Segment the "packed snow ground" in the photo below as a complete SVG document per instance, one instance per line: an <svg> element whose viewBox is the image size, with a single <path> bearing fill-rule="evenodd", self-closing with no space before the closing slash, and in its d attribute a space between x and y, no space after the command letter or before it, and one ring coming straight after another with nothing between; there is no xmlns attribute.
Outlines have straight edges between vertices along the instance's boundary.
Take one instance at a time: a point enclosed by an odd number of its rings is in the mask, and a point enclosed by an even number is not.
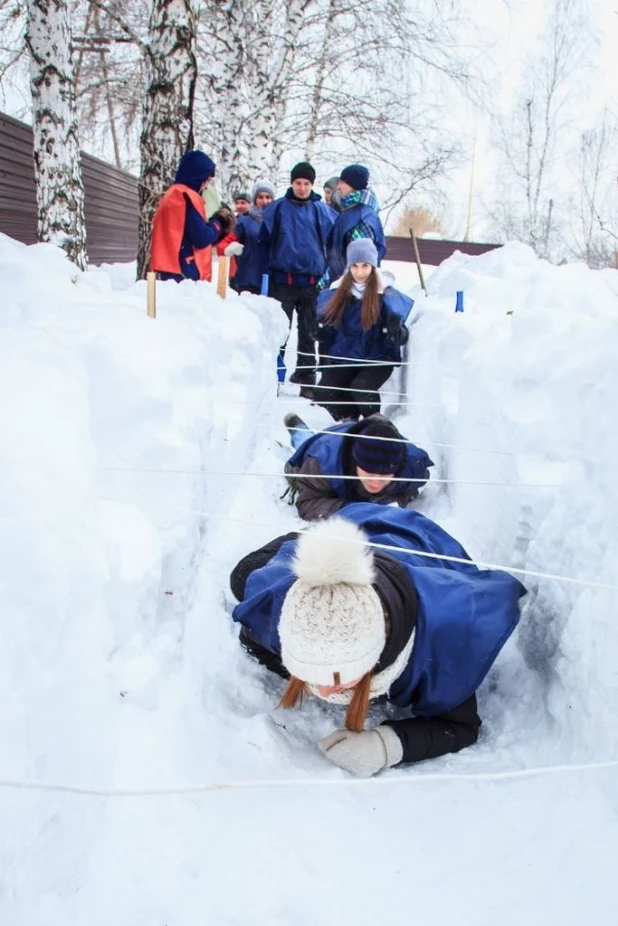
<svg viewBox="0 0 618 926"><path fill-rule="evenodd" d="M274 301L232 294L223 303L208 284L159 285L157 321L146 318L144 283L133 284L131 267L108 267L80 274L52 246L25 247L0 235L0 376L2 447L0 458L0 923L10 926L291 926L392 926L412 918L439 926L575 926L610 923L618 892L614 868L618 843L618 633L614 589L530 577L521 624L479 692L483 734L476 746L460 754L356 782L321 756L315 742L343 721L339 709L315 701L285 714L275 708L283 684L245 656L237 643L227 576L239 557L299 523L280 496L286 486L279 473L289 451L282 416L294 407L316 428L331 423L326 412L294 397L292 386L277 397L273 365L286 320ZM429 451L437 466L418 507L450 531L481 561L618 586L615 396L618 392L618 273L546 265L523 246L512 245L477 258L455 255L431 275L426 299L416 287L409 364L384 387L384 403L403 432ZM147 793L112 797L5 786L11 782ZM403 289L413 284L412 268L392 265ZM147 792L203 786L218 787L156 796ZM453 313L457 289L465 291L465 313Z"/></svg>

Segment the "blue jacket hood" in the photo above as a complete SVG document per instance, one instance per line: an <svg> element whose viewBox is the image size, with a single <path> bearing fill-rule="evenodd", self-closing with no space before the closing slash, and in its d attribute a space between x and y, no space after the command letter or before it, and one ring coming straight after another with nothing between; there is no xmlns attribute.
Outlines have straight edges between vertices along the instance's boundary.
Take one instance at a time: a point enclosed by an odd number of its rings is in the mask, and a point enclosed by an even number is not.
<svg viewBox="0 0 618 926"><path fill-rule="evenodd" d="M175 183L182 184L189 187L196 192L199 192L202 185L208 178L214 177L216 166L214 162L203 152L199 150L192 150L184 154L180 160L175 179Z"/></svg>
<svg viewBox="0 0 618 926"><path fill-rule="evenodd" d="M340 436L349 432L363 433L362 423L346 422L327 429L329 433L312 435L302 444L288 460L288 464L296 469L302 466L307 456L312 456L318 461L322 473L329 474L328 483L337 496L344 499L348 497L349 482L338 477L353 474L349 472L344 472L344 439ZM429 480L430 475L428 468L434 465L425 450L409 442L405 446L405 456L396 473L397 477ZM388 497L389 501L396 500L398 496L404 495L408 488L406 483L393 483ZM425 484L418 482L418 488Z"/></svg>

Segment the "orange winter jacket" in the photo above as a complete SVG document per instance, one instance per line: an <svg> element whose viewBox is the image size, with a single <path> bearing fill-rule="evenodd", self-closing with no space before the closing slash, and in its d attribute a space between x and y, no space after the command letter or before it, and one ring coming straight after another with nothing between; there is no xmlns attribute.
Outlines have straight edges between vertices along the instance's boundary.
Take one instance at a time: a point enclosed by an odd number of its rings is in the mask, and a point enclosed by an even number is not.
<svg viewBox="0 0 618 926"><path fill-rule="evenodd" d="M186 218L186 196L201 216L206 221L205 203L203 197L185 184L172 184L160 201L154 216L152 232L150 269L154 271L184 275L180 260L180 251L184 235ZM199 274L199 279L210 281L212 277L212 246L192 250L193 254L185 259L189 262L195 261Z"/></svg>

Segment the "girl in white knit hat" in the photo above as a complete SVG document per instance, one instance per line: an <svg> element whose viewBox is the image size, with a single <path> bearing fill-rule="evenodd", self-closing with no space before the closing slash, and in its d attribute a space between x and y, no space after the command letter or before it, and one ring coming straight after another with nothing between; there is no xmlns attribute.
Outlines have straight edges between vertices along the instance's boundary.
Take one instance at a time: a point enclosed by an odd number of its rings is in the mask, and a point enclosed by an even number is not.
<svg viewBox="0 0 618 926"><path fill-rule="evenodd" d="M371 776L385 767L437 757L475 743L480 725L475 692L519 619L519 599L526 589L506 572L478 570L460 545L436 524L415 511L356 503L346 506L339 516L313 526L303 533L283 536L244 558L233 571L230 585L239 602L232 617L242 625L241 642L261 663L289 680L279 705L287 709L302 703L302 697L311 695L345 707L345 724L321 741L320 748L329 760L357 776ZM414 716L385 721L371 730L364 730L369 701L382 698L412 711ZM388 552L372 548L367 541L389 546ZM433 554L432 558L418 557L418 551ZM461 562L439 559L440 555L453 557Z"/></svg>

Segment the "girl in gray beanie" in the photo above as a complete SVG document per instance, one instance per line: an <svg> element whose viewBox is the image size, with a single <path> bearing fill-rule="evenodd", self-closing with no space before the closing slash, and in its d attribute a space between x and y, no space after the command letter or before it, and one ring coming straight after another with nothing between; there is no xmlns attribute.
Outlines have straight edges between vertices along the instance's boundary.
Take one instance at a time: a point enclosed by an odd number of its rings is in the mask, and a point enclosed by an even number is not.
<svg viewBox="0 0 618 926"><path fill-rule="evenodd" d="M261 291L262 276L266 271L267 254L264 246L259 240L263 219L263 210L275 199L275 187L267 180L259 180L254 184L251 194L251 205L247 214L240 217L236 224L235 231L236 237L242 249L237 258L237 267L235 275L230 285L238 292L247 291L259 295Z"/></svg>
<svg viewBox="0 0 618 926"><path fill-rule="evenodd" d="M408 331L405 323L414 301L392 287L386 287L378 268L378 251L371 238L360 238L351 242L347 249L347 265L344 275L319 296L317 310L320 355L329 361L323 371L317 394L319 403L329 411L335 420L357 419L380 412L380 398L378 390L390 376L395 365L401 362L401 347L408 340Z"/></svg>

